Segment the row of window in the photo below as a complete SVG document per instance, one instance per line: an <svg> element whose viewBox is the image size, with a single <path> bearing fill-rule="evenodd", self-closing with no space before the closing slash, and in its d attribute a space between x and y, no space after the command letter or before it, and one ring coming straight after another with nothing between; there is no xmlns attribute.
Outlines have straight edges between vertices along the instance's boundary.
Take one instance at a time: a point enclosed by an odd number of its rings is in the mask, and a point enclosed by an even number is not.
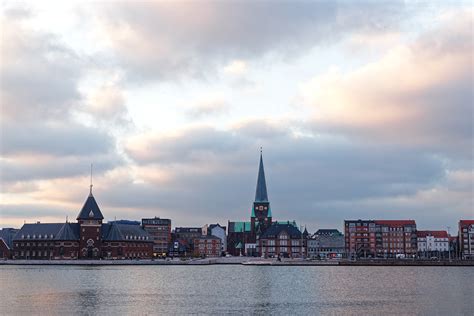
<svg viewBox="0 0 474 316"><path fill-rule="evenodd" d="M53 234L47 235L49 234L37 234L39 235L33 234L34 235L27 234L26 236L23 233L21 236L21 239L25 239L25 236L26 238L27 239L37 239L35 238L42 239L53 239L54 237L54 235Z"/></svg>

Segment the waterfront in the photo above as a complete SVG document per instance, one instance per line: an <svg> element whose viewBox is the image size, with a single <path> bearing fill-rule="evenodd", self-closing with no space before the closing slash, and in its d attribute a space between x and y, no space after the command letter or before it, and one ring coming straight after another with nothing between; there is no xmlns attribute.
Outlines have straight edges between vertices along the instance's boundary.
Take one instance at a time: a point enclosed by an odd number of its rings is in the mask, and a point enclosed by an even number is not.
<svg viewBox="0 0 474 316"><path fill-rule="evenodd" d="M0 310L2 314L203 314L306 314L365 314L378 315L382 314L405 315L471 315L474 308L472 297L474 289L474 269L470 267L335 267L328 266L314 267L283 266L279 267L228 265L208 265L204 266L0 266Z"/></svg>

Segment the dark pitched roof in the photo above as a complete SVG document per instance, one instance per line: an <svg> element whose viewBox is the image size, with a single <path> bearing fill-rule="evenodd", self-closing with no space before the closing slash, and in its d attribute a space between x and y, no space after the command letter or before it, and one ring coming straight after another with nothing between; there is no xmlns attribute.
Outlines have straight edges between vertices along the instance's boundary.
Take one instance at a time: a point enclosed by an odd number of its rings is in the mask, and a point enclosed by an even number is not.
<svg viewBox="0 0 474 316"><path fill-rule="evenodd" d="M153 242L152 238L151 238L147 231L143 229L140 225L130 224L122 224L114 222L112 223L102 224L102 239L105 241L144 241Z"/></svg>
<svg viewBox="0 0 474 316"><path fill-rule="evenodd" d="M97 220L103 220L104 218L94 197L91 192L88 197L84 204L84 205L81 210L77 217L77 220L88 220L92 219Z"/></svg>
<svg viewBox="0 0 474 316"><path fill-rule="evenodd" d="M226 230L226 226L221 226L221 225L217 223L218 224L210 224L208 228L208 235L211 235L212 228L213 229L217 227L219 227L222 228L225 232Z"/></svg>
<svg viewBox="0 0 474 316"><path fill-rule="evenodd" d="M338 231L340 230L334 229L320 229L314 233L314 236L329 236L338 235L342 235L342 233Z"/></svg>
<svg viewBox="0 0 474 316"><path fill-rule="evenodd" d="M13 245L13 239L16 234L19 230L18 229L10 228L2 228L4 229L0 229L0 239L2 239L8 248L11 249Z"/></svg>
<svg viewBox="0 0 474 316"><path fill-rule="evenodd" d="M113 241L121 241L125 239L120 230L117 223L112 223L109 225L109 229L107 235L104 239L104 240Z"/></svg>
<svg viewBox="0 0 474 316"><path fill-rule="evenodd" d="M15 236L13 240L55 240L56 236L58 235L65 224L63 223L37 223L35 224L24 224ZM79 224L76 223L72 224L69 223L71 229L76 236L79 236Z"/></svg>
<svg viewBox="0 0 474 316"><path fill-rule="evenodd" d="M258 176L256 190L255 198L255 202L268 202L268 197L266 184L264 168L262 155L261 153L260 158Z"/></svg>
<svg viewBox="0 0 474 316"><path fill-rule="evenodd" d="M75 230L79 230L78 224L73 224L65 222L55 237L54 236L55 240L59 240L63 241L70 240L79 240L79 235L78 233L77 235Z"/></svg>
<svg viewBox="0 0 474 316"><path fill-rule="evenodd" d="M286 223L288 224L273 223L260 237L261 239L270 238L274 238L284 231L289 234L292 238L301 238L302 234L299 229L291 224Z"/></svg>

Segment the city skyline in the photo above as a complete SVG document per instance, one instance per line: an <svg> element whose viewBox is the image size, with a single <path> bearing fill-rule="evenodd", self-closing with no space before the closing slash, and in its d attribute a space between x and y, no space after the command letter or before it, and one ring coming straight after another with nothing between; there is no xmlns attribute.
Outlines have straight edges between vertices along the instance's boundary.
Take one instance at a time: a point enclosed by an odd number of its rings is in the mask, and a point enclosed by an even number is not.
<svg viewBox="0 0 474 316"><path fill-rule="evenodd" d="M248 3L238 2L164 3L140 2L135 5L124 2L2 3L0 82L1 95L0 174L1 194L0 227L19 227L25 222L62 222L77 215L89 190L89 167L94 163L94 195L106 214L113 214L119 219L138 219L157 216L172 219L173 226L196 226L249 218L257 179L259 150L262 146L268 195L275 220L294 220L314 231L319 228L342 228L344 219L414 219L421 230L455 228L459 220L474 218L473 175L473 10L468 1L455 4L398 2L310 3Z"/></svg>

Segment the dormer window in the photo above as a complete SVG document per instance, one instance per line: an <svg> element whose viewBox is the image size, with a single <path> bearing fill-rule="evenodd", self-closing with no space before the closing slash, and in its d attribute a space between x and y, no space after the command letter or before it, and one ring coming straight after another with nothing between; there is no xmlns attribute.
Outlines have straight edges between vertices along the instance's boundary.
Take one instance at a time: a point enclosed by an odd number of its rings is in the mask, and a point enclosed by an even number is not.
<svg viewBox="0 0 474 316"><path fill-rule="evenodd" d="M50 238L52 239L53 238L53 234L50 234Z"/></svg>
<svg viewBox="0 0 474 316"><path fill-rule="evenodd" d="M40 233L38 237L40 240L42 236Z"/></svg>
<svg viewBox="0 0 474 316"><path fill-rule="evenodd" d="M37 238L36 237L35 233L34 235L33 233L33 239Z"/></svg>
<svg viewBox="0 0 474 316"><path fill-rule="evenodd" d="M30 235L28 233L27 238L28 239L30 239Z"/></svg>
<svg viewBox="0 0 474 316"><path fill-rule="evenodd" d="M88 215L91 219L92 218L94 217L94 214L92 210L91 210Z"/></svg>
<svg viewBox="0 0 474 316"><path fill-rule="evenodd" d="M23 233L21 236L21 239L24 239L25 237L25 235Z"/></svg>

